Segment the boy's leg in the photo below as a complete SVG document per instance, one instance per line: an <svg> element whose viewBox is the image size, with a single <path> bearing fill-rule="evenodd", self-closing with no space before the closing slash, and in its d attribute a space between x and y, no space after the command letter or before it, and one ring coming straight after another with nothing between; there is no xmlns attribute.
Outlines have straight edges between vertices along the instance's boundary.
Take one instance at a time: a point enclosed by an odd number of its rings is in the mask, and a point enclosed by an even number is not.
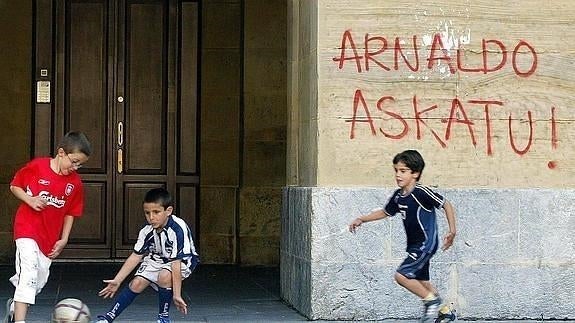
<svg viewBox="0 0 575 323"><path fill-rule="evenodd" d="M136 276L128 286L124 287L116 297L114 303L107 312L103 315L98 316L99 321L113 322L133 301L149 284L145 279ZM133 291L132 288L136 290L137 291Z"/></svg>
<svg viewBox="0 0 575 323"><path fill-rule="evenodd" d="M433 294L437 294L436 290L429 282L429 263L433 255L432 253L425 253L416 248L408 251L408 255L398 268L395 275L395 280L402 286L422 299L429 298Z"/></svg>
<svg viewBox="0 0 575 323"><path fill-rule="evenodd" d="M410 279L406 277L402 274L396 271L395 276L396 282L406 289L420 298L424 299L429 296L430 293L432 293L422 282L416 279Z"/></svg>
<svg viewBox="0 0 575 323"><path fill-rule="evenodd" d="M170 306L172 302L173 298L172 281L172 272L166 269L164 269L159 272L157 283L158 293L158 304L159 308L158 315L158 321L163 323L166 322L170 322L169 318L169 314Z"/></svg>
<svg viewBox="0 0 575 323"><path fill-rule="evenodd" d="M420 281L426 288L429 292L433 293L433 294L438 296L439 294L437 290L431 283L428 279L427 281Z"/></svg>
<svg viewBox="0 0 575 323"><path fill-rule="evenodd" d="M416 250L411 250L407 257L397 270L395 278L398 283L405 288L422 299L423 303L423 314L420 322L433 322L437 318L439 309L441 304L441 298L439 297L435 288L429 281L429 266L430 260L433 254L423 253Z"/></svg>
<svg viewBox="0 0 575 323"><path fill-rule="evenodd" d="M166 288L158 287L158 297L159 305L158 320L161 322L169 322L169 312L173 297L173 292L172 288Z"/></svg>
<svg viewBox="0 0 575 323"><path fill-rule="evenodd" d="M16 274L10 278L11 283L16 287L14 294L14 321L24 321L26 317L29 304L35 304L35 296L40 292L47 280L47 274L40 274L41 271L50 266L51 260L41 253L37 244L34 240L27 238L20 238L16 240Z"/></svg>

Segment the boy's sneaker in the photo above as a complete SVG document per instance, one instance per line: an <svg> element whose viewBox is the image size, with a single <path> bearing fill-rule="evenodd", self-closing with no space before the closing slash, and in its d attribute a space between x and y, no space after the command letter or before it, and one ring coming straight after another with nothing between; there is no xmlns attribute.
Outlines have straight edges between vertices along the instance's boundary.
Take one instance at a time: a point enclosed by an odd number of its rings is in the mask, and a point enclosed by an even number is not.
<svg viewBox="0 0 575 323"><path fill-rule="evenodd" d="M157 320L157 323L170 323L170 319L168 318L160 318L160 316Z"/></svg>
<svg viewBox="0 0 575 323"><path fill-rule="evenodd" d="M5 315L3 319L3 323L10 323L14 322L13 314L14 316L13 307L13 300L14 299L10 298L6 301L5 310Z"/></svg>
<svg viewBox="0 0 575 323"><path fill-rule="evenodd" d="M93 322L96 323L109 323L108 320L107 320L103 317L102 316L98 316L96 321Z"/></svg>
<svg viewBox="0 0 575 323"><path fill-rule="evenodd" d="M436 297L435 299L428 301L424 301L423 304L424 305L423 314L421 318L420 322L425 323L433 323L438 317L438 313L442 302L440 297Z"/></svg>

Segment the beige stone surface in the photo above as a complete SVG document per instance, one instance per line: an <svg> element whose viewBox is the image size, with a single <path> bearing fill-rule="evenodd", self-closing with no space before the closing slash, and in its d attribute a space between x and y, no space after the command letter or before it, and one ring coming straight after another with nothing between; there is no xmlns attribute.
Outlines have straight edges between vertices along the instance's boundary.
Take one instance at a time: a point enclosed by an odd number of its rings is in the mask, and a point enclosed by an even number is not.
<svg viewBox="0 0 575 323"><path fill-rule="evenodd" d="M575 153L570 144L575 135L573 130L575 111L570 107L575 87L573 32L575 7L567 0L544 5L539 1L405 1L399 2L347 0L318 0L318 98L317 102L318 150L318 168L317 181L319 186L395 186L391 162L394 155L405 149L418 149L428 163L422 180L427 184L445 187L573 187L575 182L573 175ZM394 49L396 38L402 52L414 71ZM474 70L482 66L484 58L488 71ZM358 99L357 112L354 120L354 99ZM348 60L340 62L342 51ZM416 53L420 62L416 70ZM490 102L486 113L485 100ZM352 123L355 128L351 139ZM386 42L388 46L380 52Z"/></svg>
<svg viewBox="0 0 575 323"><path fill-rule="evenodd" d="M288 19L288 65L288 79L287 84L289 117L288 122L289 134L287 140L287 179L288 185L315 186L317 182L317 108L318 104L317 45L318 2L312 1L288 0Z"/></svg>
<svg viewBox="0 0 575 323"><path fill-rule="evenodd" d="M236 189L233 187L202 187L200 198L200 244L199 242L200 255L204 263L233 263L235 254L236 210L235 206L236 202Z"/></svg>

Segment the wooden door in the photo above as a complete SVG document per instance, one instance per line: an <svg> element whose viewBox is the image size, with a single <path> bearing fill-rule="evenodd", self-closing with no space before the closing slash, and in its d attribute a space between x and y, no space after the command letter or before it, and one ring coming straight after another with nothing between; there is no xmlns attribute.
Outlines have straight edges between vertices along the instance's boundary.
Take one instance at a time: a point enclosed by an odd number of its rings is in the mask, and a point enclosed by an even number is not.
<svg viewBox="0 0 575 323"><path fill-rule="evenodd" d="M35 150L38 155L46 145L44 135L52 139L49 144L52 152L59 138L68 130L83 130L92 142L94 152L89 161L80 171L85 184L86 200L84 216L75 222L68 248L62 257L104 259L122 258L130 253L140 228L146 223L142 210L142 199L148 189L161 186L171 191L175 199L175 210L197 233L198 187L199 180L198 159L198 98L197 93L198 55L198 2L143 0L60 0L53 3L39 0L36 7L40 10L53 6L52 26L54 38L51 46L37 37L37 80L44 80L42 72L53 85L53 99L49 102L37 102L35 112L37 130L46 125L52 133L37 132ZM38 33L44 32L46 11L37 11ZM40 55L51 47L53 72Z"/></svg>

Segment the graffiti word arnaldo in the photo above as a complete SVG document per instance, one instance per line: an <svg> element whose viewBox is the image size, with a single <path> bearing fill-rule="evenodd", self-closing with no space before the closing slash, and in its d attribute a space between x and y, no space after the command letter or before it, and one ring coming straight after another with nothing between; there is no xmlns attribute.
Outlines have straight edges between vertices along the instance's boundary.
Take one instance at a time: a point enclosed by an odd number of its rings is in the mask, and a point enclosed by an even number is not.
<svg viewBox="0 0 575 323"><path fill-rule="evenodd" d="M510 63L515 74L520 77L529 77L536 71L538 60L537 54L534 47L525 40L520 40L516 43L510 45L496 39L482 39L480 44L482 55L481 62L475 66L470 66L465 62L461 47L456 48L455 57L451 57L449 50L444 44L440 33L433 34L433 39L425 58L428 64L420 64L420 49L417 35L411 36L411 44L409 49L402 45L406 40L396 36L392 41L383 36L371 36L368 32L364 35L362 43L355 40L349 28L342 34L339 56L333 57L333 61L337 63L339 69L344 69L346 64L354 64L356 73L363 73L375 70L380 71L399 71L401 62L412 72L419 72L425 69L431 70L442 62L448 65L450 74L461 73L480 73L485 74L497 72ZM407 57L406 53L410 53L411 59Z"/></svg>

